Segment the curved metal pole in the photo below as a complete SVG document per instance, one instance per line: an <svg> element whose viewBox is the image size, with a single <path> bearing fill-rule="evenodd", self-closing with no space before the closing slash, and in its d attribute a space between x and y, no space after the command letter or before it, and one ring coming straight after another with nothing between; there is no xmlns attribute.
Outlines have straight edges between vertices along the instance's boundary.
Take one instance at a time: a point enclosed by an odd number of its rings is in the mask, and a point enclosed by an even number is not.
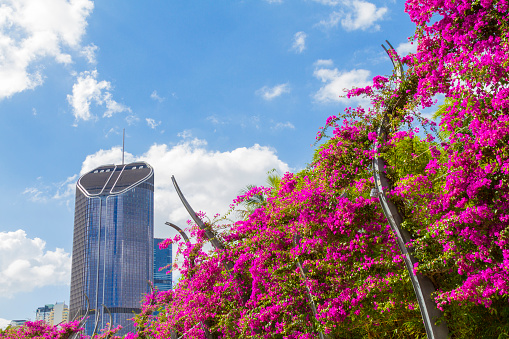
<svg viewBox="0 0 509 339"><path fill-rule="evenodd" d="M81 321L79 322L78 327L79 328L81 328L83 326L87 319L88 315L90 311L90 301L86 293L84 293L84 296L86 300L87 306L87 310ZM69 339L76 339L78 335L78 333L74 333L76 334L71 335ZM78 318L79 312L77 312L77 313L71 322L73 322Z"/></svg>
<svg viewBox="0 0 509 339"><path fill-rule="evenodd" d="M100 310L98 307L96 310L96 317L95 324L92 336L91 335L91 339L93 339L97 333L98 325L99 327Z"/></svg>
<svg viewBox="0 0 509 339"><path fill-rule="evenodd" d="M181 228L174 224L170 222L165 222L165 224L173 228L181 234L184 239L187 243L190 243L190 241L188 237L184 231Z"/></svg>
<svg viewBox="0 0 509 339"><path fill-rule="evenodd" d="M181 200L184 206L190 215L193 220L201 229L205 230L205 234L214 247L215 248L224 250L225 248L223 244L215 237L214 233L209 230L203 222L197 215L187 201L181 191L173 175L172 175L171 179L179 197Z"/></svg>
<svg viewBox="0 0 509 339"><path fill-rule="evenodd" d="M189 244L191 243L189 238L186 234L181 228L174 224L169 222L164 223L173 228L179 232L187 243ZM176 330L172 330L170 331L171 339L177 338L177 334ZM193 268L194 266L194 257L196 256L193 256L189 258L190 262L190 267ZM208 331L205 331L206 338L210 338L211 339L212 337ZM202 321L201 323L202 327L206 328L205 327L205 326ZM185 333L180 337L181 338L183 337ZM174 180L173 176L172 175L172 180ZM173 184L176 184L175 180Z"/></svg>
<svg viewBox="0 0 509 339"><path fill-rule="evenodd" d="M311 293L309 286L308 286L306 277L302 266L297 256L296 261L296 263L300 273L302 279L306 288L307 293L310 305L316 320L318 321L318 318L316 306L312 296ZM293 243L294 247L297 247L300 243L300 236L296 234L293 237ZM327 339L329 338L320 331L318 331L319 337L321 339Z"/></svg>
<svg viewBox="0 0 509 339"><path fill-rule="evenodd" d="M431 298L431 294L435 291L435 287L429 278L419 273L413 274L414 265L417 261L409 250L407 249L406 244L412 241L409 232L401 227L403 219L394 203L387 197L386 192L390 192L392 186L386 175L385 170L386 163L384 159L376 156L376 153L373 162L373 174L376 190L374 194L379 197L380 204L393 232L396 235L398 247L403 255L404 261L412 283L419 305L421 314L428 338L433 339L438 339L447 338L449 333L447 325L444 319L439 326L435 324L436 320L444 315L436 306ZM387 114L394 108L390 107L384 114L381 124L377 131L378 137L374 144L375 151L379 146L379 140L386 143L387 137L387 131L385 127L388 119ZM391 48L392 54L382 45L387 52L399 74L400 78L403 78L403 66L393 47L387 42Z"/></svg>
<svg viewBox="0 0 509 339"><path fill-rule="evenodd" d="M112 315L107 306L103 304L102 305L103 307L109 315L110 320L107 332L111 331L112 327L113 320ZM109 334L106 339L110 338L111 336L111 334Z"/></svg>

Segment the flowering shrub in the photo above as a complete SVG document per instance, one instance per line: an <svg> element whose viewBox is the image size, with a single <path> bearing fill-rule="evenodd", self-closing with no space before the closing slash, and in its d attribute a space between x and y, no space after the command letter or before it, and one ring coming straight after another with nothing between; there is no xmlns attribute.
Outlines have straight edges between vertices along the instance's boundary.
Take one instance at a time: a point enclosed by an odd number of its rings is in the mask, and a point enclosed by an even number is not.
<svg viewBox="0 0 509 339"><path fill-rule="evenodd" d="M15 327L9 327L4 330L0 330L0 338L11 339L35 338L42 339L66 339L81 329L78 321L62 324L60 327L48 325L43 321L34 321L36 322L27 321L23 326Z"/></svg>

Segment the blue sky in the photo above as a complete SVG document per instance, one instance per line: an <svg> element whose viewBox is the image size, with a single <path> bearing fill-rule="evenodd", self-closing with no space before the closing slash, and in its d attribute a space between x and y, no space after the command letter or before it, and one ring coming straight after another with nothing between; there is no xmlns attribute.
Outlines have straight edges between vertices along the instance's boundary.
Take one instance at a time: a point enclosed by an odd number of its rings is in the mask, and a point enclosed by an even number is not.
<svg viewBox="0 0 509 339"><path fill-rule="evenodd" d="M352 0L302 0L182 1L0 0L0 186L2 193L0 197L0 326L10 319L35 319L35 309L46 304L69 300L70 260L72 244L75 183L81 174L99 165L121 162L122 128L126 129L126 160L147 160L155 169L156 236L165 237L173 234L162 225L168 220L184 226L187 217L171 184L170 176L174 174L192 206L211 215L225 212L238 191L247 184L263 184L269 170L276 168L280 173L302 169L311 160L315 135L327 117L359 102L339 98L343 88L366 85L377 74L388 75L393 67L380 46L387 38L403 55L413 50L407 39L415 30L404 11L404 1Z"/></svg>

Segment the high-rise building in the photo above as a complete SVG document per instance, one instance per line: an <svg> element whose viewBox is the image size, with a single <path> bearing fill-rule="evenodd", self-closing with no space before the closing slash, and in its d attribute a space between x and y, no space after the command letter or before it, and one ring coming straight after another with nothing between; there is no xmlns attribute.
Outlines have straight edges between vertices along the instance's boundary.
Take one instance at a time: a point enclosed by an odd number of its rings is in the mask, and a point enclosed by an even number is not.
<svg viewBox="0 0 509 339"><path fill-rule="evenodd" d="M54 305L55 304L46 304L45 306L37 308L36 313L36 321L42 320L46 322L48 324L50 324L50 315L53 309Z"/></svg>
<svg viewBox="0 0 509 339"><path fill-rule="evenodd" d="M144 294L150 291L149 281L153 281L153 252L154 176L152 167L143 161L124 165L109 165L101 166L83 175L77 182L76 195L71 282L70 320L85 314L87 310L86 294L90 302L89 320L85 324L85 334L91 336L97 323L97 330L105 328L111 319L103 306L107 307L112 316L113 326L122 325L123 329L119 335L134 331L134 325L129 319L140 311L140 302Z"/></svg>
<svg viewBox="0 0 509 339"><path fill-rule="evenodd" d="M154 238L154 285L158 291L167 291L172 289L172 280L171 267L165 267L172 264L172 248L171 244L165 249L159 249L159 244L166 239ZM164 269L160 269L164 267Z"/></svg>

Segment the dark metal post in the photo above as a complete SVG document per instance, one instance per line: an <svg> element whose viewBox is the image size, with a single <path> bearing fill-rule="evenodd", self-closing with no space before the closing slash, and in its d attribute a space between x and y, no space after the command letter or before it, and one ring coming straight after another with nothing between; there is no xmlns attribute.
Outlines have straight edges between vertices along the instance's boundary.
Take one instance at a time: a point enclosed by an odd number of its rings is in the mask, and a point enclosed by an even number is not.
<svg viewBox="0 0 509 339"><path fill-rule="evenodd" d="M305 273L301 264L297 256L296 261L296 263L299 270L299 272L303 281L305 285L310 305L316 320L318 321L317 310L311 292L307 283L307 279ZM296 234L293 237L293 243L294 247L297 247L300 243L300 236ZM321 339L327 339L329 338L320 331L318 331L319 337Z"/></svg>
<svg viewBox="0 0 509 339"><path fill-rule="evenodd" d="M84 294L87 304L87 310L85 313L85 314L80 321L78 325L78 328L81 328L83 326L87 319L88 315L90 311L90 301L87 295L85 294ZM69 339L74 339L78 338L79 332L77 333L75 333L70 336ZM80 311L78 311L75 316L71 322L73 322L78 318Z"/></svg>
<svg viewBox="0 0 509 339"><path fill-rule="evenodd" d="M173 228L179 232L187 243L191 244L190 240L186 234L181 228L174 224L169 222L164 223ZM208 331L206 326L201 322L202 327L205 329L205 335L207 339L211 339L213 338L209 331ZM177 337L177 333L175 330L171 330L171 339L176 339ZM189 258L191 268L195 267L194 266L194 256ZM174 184L176 184L175 181ZM173 175L172 178L173 180Z"/></svg>
<svg viewBox="0 0 509 339"><path fill-rule="evenodd" d="M444 339L448 337L448 328L444 319L439 326L435 324L436 320L443 315L431 298L431 294L435 292L435 288L430 279L422 274L414 274L413 270L416 260L406 246L412 240L409 232L401 227L403 220L397 208L392 201L390 201L385 193L390 191L392 186L385 174L385 169L386 163L384 159L375 155L373 162L373 174L376 190L374 194L378 196L382 208L385 215L388 220L392 230L396 236L398 246L401 252L415 292L428 338L433 339ZM384 113L381 124L377 131L378 137L374 144L374 150L378 148L380 142L386 142L387 138L387 132L385 125L387 122L387 113L391 111L394 107L390 107ZM391 44L387 41L391 49L392 54L382 45L391 59L395 68L399 73L400 78L403 78L403 66Z"/></svg>

